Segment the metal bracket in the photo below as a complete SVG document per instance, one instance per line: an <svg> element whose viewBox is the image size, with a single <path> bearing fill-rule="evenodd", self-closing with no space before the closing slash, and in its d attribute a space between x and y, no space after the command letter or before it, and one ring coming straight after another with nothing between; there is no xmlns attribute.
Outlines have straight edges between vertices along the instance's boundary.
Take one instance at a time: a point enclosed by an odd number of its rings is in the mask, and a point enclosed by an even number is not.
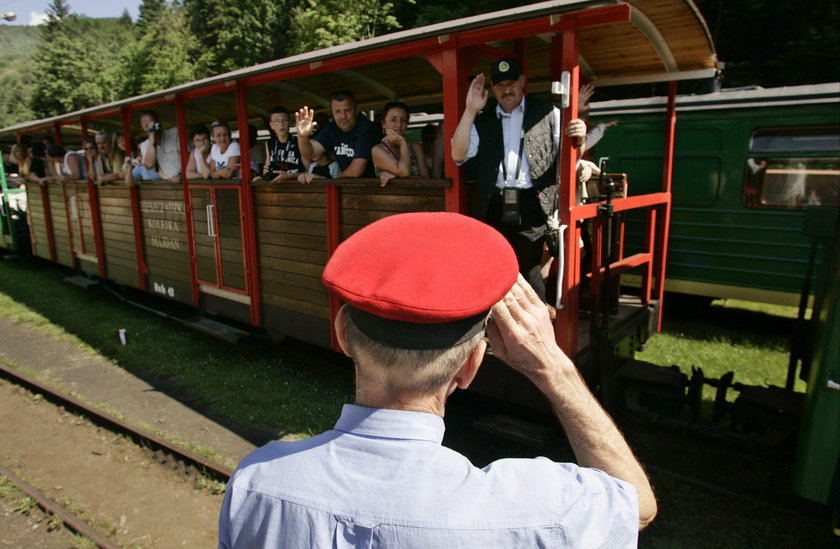
<svg viewBox="0 0 840 549"><path fill-rule="evenodd" d="M569 71L563 71L561 75L561 81L553 81L551 85L551 94L554 95L559 96L561 107L565 109L569 107L570 103L570 96L571 92L570 87L570 82L571 76Z"/></svg>

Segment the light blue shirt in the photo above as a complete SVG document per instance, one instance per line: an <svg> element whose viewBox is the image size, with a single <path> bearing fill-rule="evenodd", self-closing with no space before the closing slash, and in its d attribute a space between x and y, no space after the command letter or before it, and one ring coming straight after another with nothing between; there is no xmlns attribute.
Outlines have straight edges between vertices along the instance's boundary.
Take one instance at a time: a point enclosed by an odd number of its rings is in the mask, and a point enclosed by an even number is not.
<svg viewBox="0 0 840 549"><path fill-rule="evenodd" d="M499 460L479 470L463 456L441 445L444 429L443 418L428 413L375 409L346 404L335 429L303 441L270 443L244 458L228 485L219 521L219 548L433 548L602 547L617 548L636 547L638 532L638 505L635 487L595 469L553 462L545 458Z"/></svg>

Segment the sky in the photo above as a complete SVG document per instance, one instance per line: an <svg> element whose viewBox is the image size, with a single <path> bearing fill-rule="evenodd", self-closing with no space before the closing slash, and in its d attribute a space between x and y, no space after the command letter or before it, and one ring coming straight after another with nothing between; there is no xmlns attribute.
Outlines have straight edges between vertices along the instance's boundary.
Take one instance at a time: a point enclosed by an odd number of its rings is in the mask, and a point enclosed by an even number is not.
<svg viewBox="0 0 840 549"><path fill-rule="evenodd" d="M66 0L70 7L70 12L91 17L119 17L124 9L128 9L132 19L136 19L141 0ZM16 21L9 23L4 21L0 24L25 25L32 25L39 24L45 17L45 11L51 2L47 0L0 0L0 15L12 11L17 15Z"/></svg>

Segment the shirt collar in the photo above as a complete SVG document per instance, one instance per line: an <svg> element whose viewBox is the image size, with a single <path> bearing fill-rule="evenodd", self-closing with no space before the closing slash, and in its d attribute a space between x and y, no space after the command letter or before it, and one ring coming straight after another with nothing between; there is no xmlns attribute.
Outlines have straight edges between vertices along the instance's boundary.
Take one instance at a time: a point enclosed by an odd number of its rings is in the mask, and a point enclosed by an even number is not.
<svg viewBox="0 0 840 549"><path fill-rule="evenodd" d="M335 426L336 430L354 434L384 438L432 441L438 444L442 442L445 429L443 418L430 413L372 408L348 404L344 404L340 417Z"/></svg>
<svg viewBox="0 0 840 549"><path fill-rule="evenodd" d="M508 117L512 116L513 113L507 113L501 109L500 105L497 102L496 107L496 112L497 118ZM518 107L513 111L519 110L520 112L524 112L525 106L525 96L524 93L522 99Z"/></svg>

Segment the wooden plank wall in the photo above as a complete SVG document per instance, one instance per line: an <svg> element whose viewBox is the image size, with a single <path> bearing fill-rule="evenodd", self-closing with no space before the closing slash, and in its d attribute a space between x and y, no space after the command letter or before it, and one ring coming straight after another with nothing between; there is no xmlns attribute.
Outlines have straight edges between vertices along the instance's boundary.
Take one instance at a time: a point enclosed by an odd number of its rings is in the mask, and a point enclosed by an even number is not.
<svg viewBox="0 0 840 549"><path fill-rule="evenodd" d="M324 186L311 187L294 184L254 187L254 198L261 293L261 303L268 305L322 319L329 320L329 297L320 280L327 256L326 209L326 195Z"/></svg>
<svg viewBox="0 0 840 549"><path fill-rule="evenodd" d="M53 230L56 252L56 259L58 263L70 267L74 267L71 243L72 234L68 231L68 216L62 184L51 182L47 183L53 226Z"/></svg>
<svg viewBox="0 0 840 549"><path fill-rule="evenodd" d="M329 346L329 296L320 279L328 258L326 194L324 185L302 186L295 184L280 185L255 185L254 192L261 300L264 326L268 329L324 346ZM445 209L445 187L388 186L384 188L373 185L348 185L341 188L340 236L344 239L365 225L389 215L413 211L441 211Z"/></svg>
<svg viewBox="0 0 840 549"><path fill-rule="evenodd" d="M139 190L145 257L148 270L148 290L164 297L192 305L192 291L184 198L181 184L159 183L142 183Z"/></svg>
<svg viewBox="0 0 840 549"><path fill-rule="evenodd" d="M44 210L44 205L41 198L41 186L32 184L27 186L27 214L30 227L30 233L31 247L33 255L46 259L50 259L49 241L47 236L48 232Z"/></svg>
<svg viewBox="0 0 840 549"><path fill-rule="evenodd" d="M106 277L121 284L135 288L139 287L137 272L134 231L129 191L124 185L117 186L107 186L99 188L99 196L102 225L103 245L105 258L99 258L106 261Z"/></svg>
<svg viewBox="0 0 840 549"><path fill-rule="evenodd" d="M445 211L445 196L443 187L415 187L390 185L385 187L373 186L349 186L341 188L341 240L345 239L364 226L382 218L399 213L425 211Z"/></svg>

